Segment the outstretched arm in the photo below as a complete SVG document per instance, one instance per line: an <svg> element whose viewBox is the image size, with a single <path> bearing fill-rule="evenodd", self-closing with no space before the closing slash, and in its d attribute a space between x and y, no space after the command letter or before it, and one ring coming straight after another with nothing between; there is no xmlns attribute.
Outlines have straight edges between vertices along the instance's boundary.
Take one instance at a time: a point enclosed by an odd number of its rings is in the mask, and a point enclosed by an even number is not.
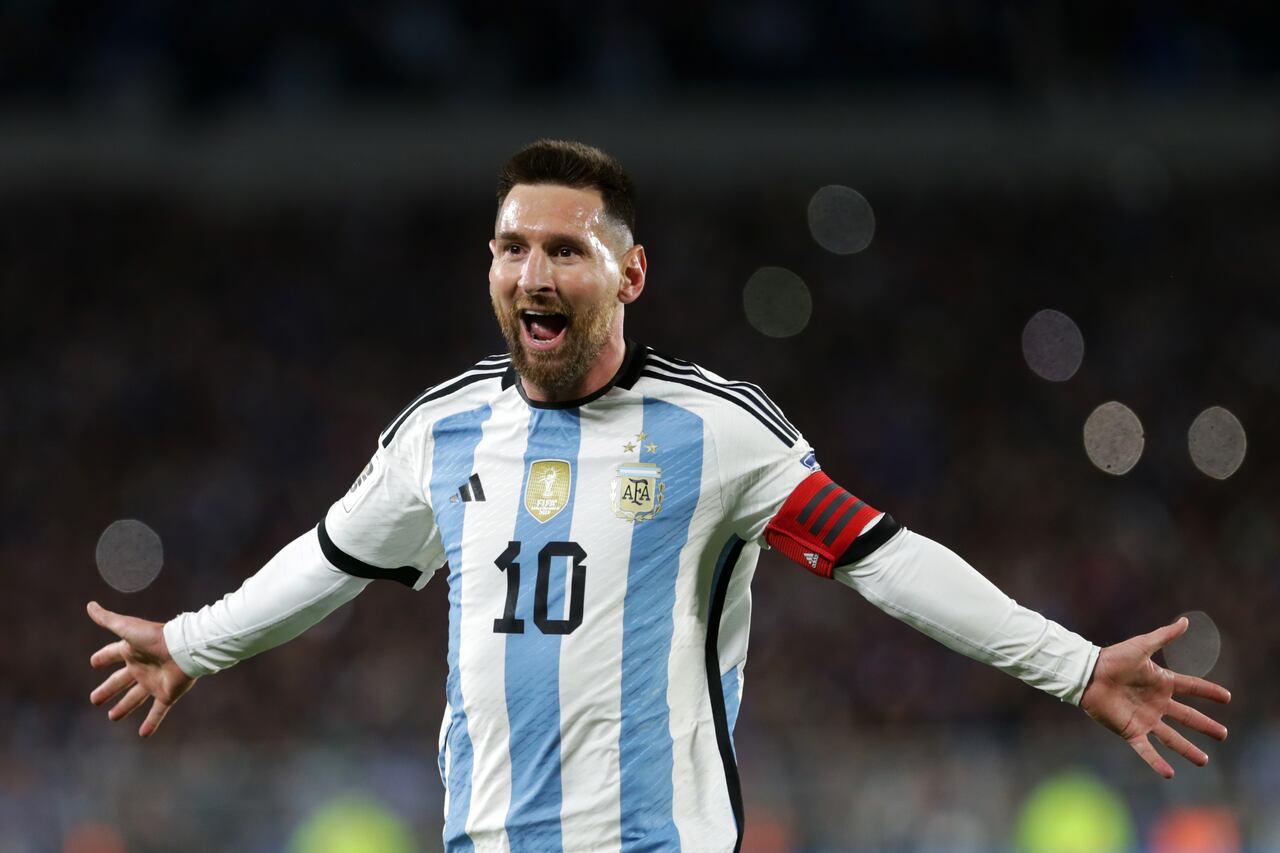
<svg viewBox="0 0 1280 853"><path fill-rule="evenodd" d="M164 634L169 650L183 671L194 677L215 673L295 637L359 594L371 581L342 571L329 562L322 551L315 528L290 543L236 591L197 611L181 614L164 625Z"/></svg>
<svg viewBox="0 0 1280 853"><path fill-rule="evenodd" d="M372 579L385 578L419 589L446 557L423 484L424 449L430 435L430 420L405 421L412 406L379 441L375 454L347 493L332 505L321 524L291 542L236 591L194 613L183 613L163 625L110 613L90 604L90 616L121 638L92 657L94 666L124 664L90 695L96 705L125 690L125 695L108 714L113 720L122 718L152 696L156 702L139 733L148 737L159 724L170 706L201 676L214 673L297 636L361 592Z"/></svg>
<svg viewBox="0 0 1280 853"><path fill-rule="evenodd" d="M125 717L151 697L155 700L138 733L145 738L157 729L170 708L201 676L216 672L295 637L356 596L370 581L335 569L324 557L314 529L289 544L236 591L194 613L185 613L164 624L113 613L92 602L88 606L90 618L120 637L97 652L89 659L94 668L122 664L89 695L92 703L99 706L124 691L124 695L107 714L114 721Z"/></svg>
<svg viewBox="0 0 1280 853"><path fill-rule="evenodd" d="M1125 738L1156 772L1171 778L1174 772L1146 738L1151 734L1198 765L1207 762L1207 756L1164 722L1164 717L1221 740L1227 729L1212 719L1172 699L1176 692L1227 702L1230 694L1219 685L1164 670L1151 661L1151 654L1187 629L1184 621L1104 649L1011 599L960 557L938 543L901 527L896 520L845 490L820 470L811 447L796 435L785 436L786 419L773 421L775 431L759 427L776 408L769 404L755 411L760 420L745 419L716 437L726 511L746 541L763 541L806 569L850 586L883 610L960 653L993 666L1064 701L1080 706L1095 720ZM757 389L752 398L768 403Z"/></svg>
<svg viewBox="0 0 1280 853"><path fill-rule="evenodd" d="M1153 662L1150 655L1187 630L1184 618L1157 630L1102 649L1037 613L1019 605L949 549L912 531L901 530L869 557L834 569L834 576L885 611L961 653L994 666L1085 710L1091 717L1125 739L1156 772L1169 779L1175 772L1147 740L1150 733L1197 765L1206 764L1209 757L1163 721L1164 716L1219 740L1226 739L1226 728L1204 714L1172 699L1176 692L1227 702L1231 695L1220 685L1163 669Z"/></svg>
<svg viewBox="0 0 1280 853"><path fill-rule="evenodd" d="M864 559L834 568L833 577L856 591L884 611L960 653L997 668L1064 701L1078 705L1100 650L1086 639L1014 601L950 549L911 530L899 529L887 542Z"/></svg>

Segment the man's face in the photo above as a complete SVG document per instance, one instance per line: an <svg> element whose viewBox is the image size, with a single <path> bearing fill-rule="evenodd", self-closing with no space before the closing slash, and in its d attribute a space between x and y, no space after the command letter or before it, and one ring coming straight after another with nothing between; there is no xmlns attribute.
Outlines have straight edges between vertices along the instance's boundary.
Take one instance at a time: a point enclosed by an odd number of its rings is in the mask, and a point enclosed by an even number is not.
<svg viewBox="0 0 1280 853"><path fill-rule="evenodd" d="M616 328L621 335L619 290L627 284L621 268L630 240L625 228L606 215L598 191L546 184L518 184L509 192L498 213L494 240L489 243L493 257L489 275L491 301L517 370L526 381L553 394L575 388L596 361Z"/></svg>

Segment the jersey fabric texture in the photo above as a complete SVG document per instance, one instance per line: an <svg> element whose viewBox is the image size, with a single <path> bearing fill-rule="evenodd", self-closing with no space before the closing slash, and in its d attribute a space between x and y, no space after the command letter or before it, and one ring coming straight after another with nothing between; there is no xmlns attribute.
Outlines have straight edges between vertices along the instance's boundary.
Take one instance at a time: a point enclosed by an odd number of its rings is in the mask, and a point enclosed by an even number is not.
<svg viewBox="0 0 1280 853"><path fill-rule="evenodd" d="M483 359L474 368L423 393L383 431L372 460L347 494L332 506L317 530L326 559L347 573L420 587L443 565L448 574L449 625L447 705L441 731L439 765L446 788L444 841L448 851L730 851L741 846L743 815L732 738L743 686L751 603L749 584L770 523L803 482L796 517L808 506L809 534L791 520L788 555L804 564L806 542L820 534L828 549L807 567L830 576L833 542L884 542L896 527L891 518L846 502L816 478L813 450L773 403L756 387L629 343L625 363L610 383L588 398L563 404L528 401L506 355Z"/></svg>

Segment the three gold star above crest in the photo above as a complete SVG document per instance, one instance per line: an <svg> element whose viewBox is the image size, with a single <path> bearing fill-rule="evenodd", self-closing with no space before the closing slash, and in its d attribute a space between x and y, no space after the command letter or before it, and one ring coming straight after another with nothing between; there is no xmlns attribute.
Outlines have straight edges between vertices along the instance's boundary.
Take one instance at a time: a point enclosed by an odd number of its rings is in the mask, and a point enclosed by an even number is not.
<svg viewBox="0 0 1280 853"><path fill-rule="evenodd" d="M629 441L623 445L624 452L635 452L638 445L642 445L648 452L653 453L657 451L658 445L651 441L644 445L644 441L648 436L647 432L642 432L635 435L634 441Z"/></svg>

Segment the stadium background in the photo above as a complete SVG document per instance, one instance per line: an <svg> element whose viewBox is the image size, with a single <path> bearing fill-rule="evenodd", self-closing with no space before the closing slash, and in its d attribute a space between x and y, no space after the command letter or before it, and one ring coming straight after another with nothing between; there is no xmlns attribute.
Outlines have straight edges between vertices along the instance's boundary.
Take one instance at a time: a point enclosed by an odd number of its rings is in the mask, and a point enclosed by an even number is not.
<svg viewBox="0 0 1280 853"><path fill-rule="evenodd" d="M0 3L0 431L4 447L0 542L6 651L0 658L0 851L321 851L354 822L372 850L438 850L442 792L433 761L444 685L445 583L416 594L378 585L300 640L200 684L149 743L86 702L99 678L86 659L106 638L83 614L85 600L156 619L217 598L320 516L364 465L377 432L416 391L502 347L485 297L494 172L505 155L542 134L582 138L618 154L640 184L639 236L651 258L649 289L627 318L632 337L764 386L814 444L826 471L912 527L951 546L1016 598L1105 645L1194 609L1208 612L1222 633L1222 655L1211 674L1236 694L1220 718L1232 731L1202 771L1183 762L1167 784L1081 713L931 643L848 592L766 554L757 572L752 648L737 742L748 807L747 850L1047 850L1089 790L1105 790L1087 849L1280 850L1280 484L1273 439L1280 424L1280 21L1273 5L1121 3L1107 5L912 2L810 3L435 4L383 2L287 6L32 2ZM163 538L166 567L144 592L119 594L94 569L97 537L118 518L141 518ZM743 285L766 266L786 267L806 281L814 311L800 335L765 337L744 316ZM805 213L815 190L832 183L857 188L874 209L875 237L863 252L837 256L815 243ZM1145 453L1121 478L1091 465L1080 436L1089 412L1110 399L1130 406L1145 427ZM1084 333L1084 363L1068 382L1046 382L1027 367L1019 336L1042 308L1064 311ZM1202 475L1187 452L1191 420L1213 404L1235 413L1250 438L1244 465L1225 481ZM1027 826L1028 801L1056 778L1059 800L1046 825Z"/></svg>

